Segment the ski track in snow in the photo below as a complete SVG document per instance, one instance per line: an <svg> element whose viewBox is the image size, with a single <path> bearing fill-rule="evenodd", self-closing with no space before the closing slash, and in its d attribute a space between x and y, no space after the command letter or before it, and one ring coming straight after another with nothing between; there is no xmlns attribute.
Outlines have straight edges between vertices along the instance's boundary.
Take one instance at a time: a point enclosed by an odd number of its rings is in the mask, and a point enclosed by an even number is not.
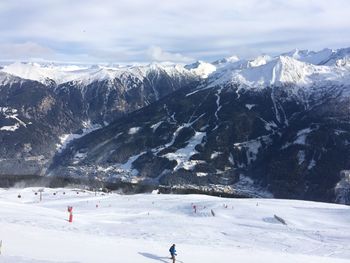
<svg viewBox="0 0 350 263"><path fill-rule="evenodd" d="M215 95L217 97L216 101L217 109L215 113L216 120L219 121L218 114L218 113L220 110L222 106L220 104L220 95L222 91L223 87L221 87L221 89L220 87Z"/></svg>
<svg viewBox="0 0 350 263"><path fill-rule="evenodd" d="M176 243L179 261L197 263L222 261L231 258L238 262L294 263L299 262L317 263L328 262L350 262L350 227L348 223L350 218L350 207L332 204L289 200L257 199L231 199L198 195L177 195L147 194L129 195L107 194L79 191L75 189L44 189L42 202L39 202L39 195L34 194L39 188L26 188L24 189L0 189L0 238L3 242L0 262L50 263L55 262L133 262L169 262L168 249L172 243ZM73 206L73 223L68 222L67 205ZM275 219L274 214L286 220L287 225L283 225ZM196 205L197 210L195 214L191 205ZM214 218L211 213L212 209L216 213ZM19 193L22 198L16 198Z"/></svg>
<svg viewBox="0 0 350 263"><path fill-rule="evenodd" d="M223 87L220 87L217 91L216 95L215 93L216 99L216 104L217 108L214 114L215 118L216 118L216 122L219 123L219 119L218 114L222 107L220 104L220 95L222 91ZM217 123L216 126L212 129L215 130L219 127Z"/></svg>

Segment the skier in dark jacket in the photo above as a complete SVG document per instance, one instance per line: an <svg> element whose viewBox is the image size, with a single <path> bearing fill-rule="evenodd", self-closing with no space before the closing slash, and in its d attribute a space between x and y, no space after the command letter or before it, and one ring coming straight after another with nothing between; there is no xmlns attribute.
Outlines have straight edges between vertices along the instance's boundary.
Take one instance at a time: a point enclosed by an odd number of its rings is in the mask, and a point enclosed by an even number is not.
<svg viewBox="0 0 350 263"><path fill-rule="evenodd" d="M169 251L171 255L171 259L173 260L173 263L175 263L175 259L176 261L175 257L177 254L176 253L175 244L174 244L170 247Z"/></svg>

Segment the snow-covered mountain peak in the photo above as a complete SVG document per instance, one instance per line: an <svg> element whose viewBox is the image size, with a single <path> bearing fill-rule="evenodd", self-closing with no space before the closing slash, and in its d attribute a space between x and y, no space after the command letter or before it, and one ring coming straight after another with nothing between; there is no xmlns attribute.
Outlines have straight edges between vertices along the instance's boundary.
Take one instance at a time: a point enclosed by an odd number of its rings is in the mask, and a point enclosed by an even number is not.
<svg viewBox="0 0 350 263"><path fill-rule="evenodd" d="M303 50L295 49L289 52L282 54L284 56L288 56L303 62L306 62L315 65L327 65L329 66L336 65L338 60L341 60L345 58L350 56L350 48L345 48L336 50L327 48L326 48L316 52L315 51Z"/></svg>
<svg viewBox="0 0 350 263"><path fill-rule="evenodd" d="M197 61L197 62L185 66L185 68L196 75L201 77L202 78L206 78L212 73L215 71L216 71L216 67L213 64L201 61Z"/></svg>
<svg viewBox="0 0 350 263"><path fill-rule="evenodd" d="M215 61L211 63L213 65L217 67L215 68L222 68L227 66L231 64L239 63L240 62L245 60L241 60L238 56L234 55L231 55L233 56L223 58Z"/></svg>
<svg viewBox="0 0 350 263"><path fill-rule="evenodd" d="M312 51L305 49L307 50L301 50L297 48L295 49L294 49L288 52L281 54L283 56L288 56L298 60L311 54L316 53Z"/></svg>
<svg viewBox="0 0 350 263"><path fill-rule="evenodd" d="M238 72L234 75L236 79L250 86L264 86L271 85L279 83L285 83L306 84L307 80L306 75L308 75L311 70L309 65L287 56L281 56L274 59L265 64L260 65L255 67L249 67Z"/></svg>
<svg viewBox="0 0 350 263"><path fill-rule="evenodd" d="M238 56L235 55L225 58L226 61L230 63L236 62L240 60L240 58Z"/></svg>
<svg viewBox="0 0 350 263"><path fill-rule="evenodd" d="M36 63L25 63L17 62L3 67L0 71L6 73L25 79L34 80L46 84L53 81L57 84L61 84L73 81L82 84L87 85L95 81L111 80L122 76L124 77L129 76L141 80L147 77L148 74L158 74L162 72L174 77L188 76L193 77L207 78L209 74L216 70L216 67L209 63L199 61L198 63L194 63L191 67L175 64L153 63L146 65L116 66L93 65L91 66L64 65L47 64L43 65Z"/></svg>
<svg viewBox="0 0 350 263"><path fill-rule="evenodd" d="M260 77L267 80L260 84L268 84L289 83L301 86L317 84L317 83L325 81L341 82L345 80L348 80L347 76L349 76L350 71L346 68L338 68L332 65L328 66L324 65L315 65L311 63L304 62L288 56L279 56L266 64L256 68L255 67L256 71L261 70ZM251 73L254 69L247 69L246 72L250 70ZM260 74L256 72L258 75Z"/></svg>
<svg viewBox="0 0 350 263"><path fill-rule="evenodd" d="M317 52L311 51L304 52L300 52L298 53L298 57L294 57L297 59L301 61L307 62L316 65L324 65L328 63L329 58L337 51L327 48ZM329 62L328 65L330 65Z"/></svg>
<svg viewBox="0 0 350 263"><path fill-rule="evenodd" d="M58 84L70 81L76 79L77 75L87 73L85 72L89 69L85 67L71 66L60 66L51 64L47 65L42 65L38 63L31 63L15 62L4 67L1 71L24 79L28 79L38 81L46 84L49 80L53 80Z"/></svg>
<svg viewBox="0 0 350 263"><path fill-rule="evenodd" d="M12 75L13 74L9 74L5 72L1 72L0 70L0 85L3 86L9 84L7 83L17 82L21 80L21 79L17 77Z"/></svg>
<svg viewBox="0 0 350 263"><path fill-rule="evenodd" d="M201 61L186 65L170 63L157 63L122 66L114 64L108 65L94 65L90 66L29 63L22 63L18 62L2 67L0 71L25 79L35 80L45 84L52 83L61 84L72 81L86 85L96 81L111 80L117 78L144 80L149 75L164 73L171 77L180 78L200 78L204 79L208 78L210 82L225 82L232 81L251 86L264 86L279 83L293 83L299 85L304 85L323 80L337 81L349 75L350 65L350 48L346 48L335 50L327 48L316 52L307 50L295 49L291 51L275 57L271 57L267 55L262 55L250 60L244 59L240 59L236 56L227 57L212 63Z"/></svg>
<svg viewBox="0 0 350 263"><path fill-rule="evenodd" d="M312 67L311 65L307 64L290 57L286 56L280 56L276 59L271 61L270 63L273 67L271 73L272 74L270 82L271 84L275 84L277 82L306 83L305 76L308 74Z"/></svg>
<svg viewBox="0 0 350 263"><path fill-rule="evenodd" d="M264 65L272 59L269 55L264 54L264 55L259 56L253 59L248 61L247 63L247 67L255 67L259 66Z"/></svg>
<svg viewBox="0 0 350 263"><path fill-rule="evenodd" d="M112 79L115 77L115 70L98 66L93 66L87 70L74 73L78 73L71 81L80 82L84 84L87 85L95 81L100 81Z"/></svg>
<svg viewBox="0 0 350 263"><path fill-rule="evenodd" d="M25 79L38 80L42 80L46 79L47 75L44 72L48 73L47 69L41 68L39 64L35 63L28 63L16 62L14 63L6 66L1 70L4 72L12 75L19 76Z"/></svg>
<svg viewBox="0 0 350 263"><path fill-rule="evenodd" d="M347 67L349 61L345 59L339 62L342 66L336 66L316 65L300 61L288 55L282 55L273 59L266 57L243 63L238 62L229 66L227 66L217 71L209 80L211 82L211 86L222 85L228 83L235 83L237 84L255 88L262 88L270 85L285 84L293 84L299 86L307 86L316 84L323 81L329 81L339 83L349 80L350 71L350 67Z"/></svg>

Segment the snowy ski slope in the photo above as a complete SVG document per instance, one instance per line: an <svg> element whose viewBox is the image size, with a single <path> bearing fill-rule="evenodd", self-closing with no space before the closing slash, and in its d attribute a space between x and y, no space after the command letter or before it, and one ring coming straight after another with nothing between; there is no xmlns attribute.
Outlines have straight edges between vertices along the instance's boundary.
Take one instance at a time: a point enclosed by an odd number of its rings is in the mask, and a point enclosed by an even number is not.
<svg viewBox="0 0 350 263"><path fill-rule="evenodd" d="M350 262L350 207L332 204L287 200L257 199L230 199L200 195L169 195L147 194L129 195L107 194L77 191L73 189L44 189L42 202L39 202L39 194L35 195L38 188L27 188L23 189L0 189L0 238L3 242L0 258L0 262L36 262L92 262L151 263L170 262L168 249L174 242L177 246L179 262L193 263L230 262L271 262L297 262ZM68 222L67 206L73 206L73 223ZM288 225L283 225L273 215L281 216ZM198 210L194 213L193 204Z"/></svg>

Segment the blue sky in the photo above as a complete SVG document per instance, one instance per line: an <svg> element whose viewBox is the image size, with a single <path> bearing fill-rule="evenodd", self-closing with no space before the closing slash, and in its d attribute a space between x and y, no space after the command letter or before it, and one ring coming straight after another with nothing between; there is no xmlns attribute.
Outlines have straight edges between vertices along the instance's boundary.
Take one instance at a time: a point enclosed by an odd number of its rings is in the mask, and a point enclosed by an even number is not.
<svg viewBox="0 0 350 263"><path fill-rule="evenodd" d="M274 55L297 48L302 49L320 50L326 47L337 48L350 46L350 0L344 0L213 0L40 0L0 0L0 60L41 60L92 63L117 63L163 61L170 61L186 63L199 59L207 61L234 55L245 58L249 58L264 53Z"/></svg>

